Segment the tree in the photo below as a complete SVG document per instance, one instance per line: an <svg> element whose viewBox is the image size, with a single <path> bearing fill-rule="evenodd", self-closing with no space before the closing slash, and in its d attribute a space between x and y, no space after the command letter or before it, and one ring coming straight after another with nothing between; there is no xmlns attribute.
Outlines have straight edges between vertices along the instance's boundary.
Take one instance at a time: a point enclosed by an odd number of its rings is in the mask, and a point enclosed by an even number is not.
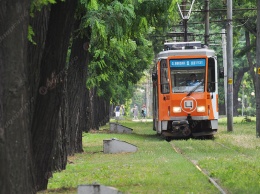
<svg viewBox="0 0 260 194"><path fill-rule="evenodd" d="M29 17L29 7L30 3L28 0L22 1L17 1L1 0L0 17L0 78L0 158L0 193L36 193L34 186L34 179L32 153L32 146L30 136L28 114L29 105L35 100L28 97L28 83L27 79L28 73L26 65L27 65L27 37Z"/></svg>
<svg viewBox="0 0 260 194"><path fill-rule="evenodd" d="M74 153L83 152L82 143L82 131L85 131L87 127L87 121L86 117L87 113L86 112L87 102L90 99L86 97L88 93L86 86L87 72L89 56L88 47L90 43L91 34L91 30L89 29L83 32L80 31L81 17L78 17L75 23L74 32L72 38L73 39L71 48L70 61L67 72L67 78L65 98L67 105L64 109L67 109L66 113L65 118L67 118L67 126L64 128L67 128L67 149L68 155L73 155ZM81 5L77 6L81 8Z"/></svg>
<svg viewBox="0 0 260 194"><path fill-rule="evenodd" d="M57 142L59 132L63 134L60 122L59 115L62 99L62 87L61 83L64 75L68 46L73 24L74 24L74 17L77 1L72 0L68 0L65 2L59 2L51 6L50 18L48 25L48 29L46 37L45 46L40 63L40 70L38 91L44 87L47 89L47 93L38 92L36 97L36 101L31 130L32 134L33 151L35 166L35 170L37 190L42 190L47 188L48 179L51 175L53 170L59 170L52 167L55 160L53 156L57 147L54 146L56 140Z"/></svg>
<svg viewBox="0 0 260 194"><path fill-rule="evenodd" d="M259 70L260 66L260 32L260 1L258 0L257 3L257 48L256 52L257 60L257 67L256 84L256 137L259 138L260 136L260 71L259 73L260 69Z"/></svg>

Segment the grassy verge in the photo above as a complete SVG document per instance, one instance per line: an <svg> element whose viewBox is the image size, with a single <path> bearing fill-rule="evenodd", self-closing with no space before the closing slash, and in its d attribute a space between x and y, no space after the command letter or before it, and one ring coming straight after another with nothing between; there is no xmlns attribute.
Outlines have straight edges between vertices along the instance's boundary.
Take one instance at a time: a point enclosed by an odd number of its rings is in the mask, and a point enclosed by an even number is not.
<svg viewBox="0 0 260 194"><path fill-rule="evenodd" d="M228 133L226 129L225 118L220 120L220 129L214 140L174 140L169 143L158 137L152 129L152 122L135 122L124 120L118 121L123 125L133 128L133 134L117 134L107 133L108 125L103 127L99 132L95 131L84 134L83 140L84 152L69 158L70 163L64 171L55 173L53 178L49 180L48 190L43 193L77 193L77 185L84 184L91 184L95 182L105 185L115 187L125 193L213 193L219 193L219 191L209 182L207 178L203 175L184 157L173 150L172 145L177 146L189 159L197 161L198 165L207 171L212 178L217 179L218 183L230 193L260 193L260 163L258 163L259 157L259 139L255 139L255 123L241 123L241 118L234 119L234 132ZM139 150L135 153L103 154L103 139L116 138L120 140L128 142L137 146Z"/></svg>
<svg viewBox="0 0 260 194"><path fill-rule="evenodd" d="M219 130L214 140L197 140L191 139L187 141L175 141L170 143L181 148L183 152L190 158L197 161L200 166L208 171L209 175L218 181L221 186L231 193L260 193L260 165L259 161L260 157L260 143L258 138L256 138L255 117L253 122L245 123L240 121L244 118L234 118L234 128L233 132L227 132L226 123L226 118L220 119Z"/></svg>

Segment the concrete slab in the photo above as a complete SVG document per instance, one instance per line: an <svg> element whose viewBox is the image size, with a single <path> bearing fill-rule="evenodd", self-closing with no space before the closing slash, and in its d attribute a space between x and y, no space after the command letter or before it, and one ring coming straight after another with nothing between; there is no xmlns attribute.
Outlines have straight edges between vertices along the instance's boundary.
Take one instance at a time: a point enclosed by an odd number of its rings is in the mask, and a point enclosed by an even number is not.
<svg viewBox="0 0 260 194"><path fill-rule="evenodd" d="M121 153L126 152L135 152L139 149L136 146L131 144L124 141L122 141L118 140L114 138L110 140L103 140L103 152L106 154L108 154Z"/></svg>
<svg viewBox="0 0 260 194"><path fill-rule="evenodd" d="M132 133L133 129L129 128L117 123L110 123L110 131L117 133Z"/></svg>
<svg viewBox="0 0 260 194"><path fill-rule="evenodd" d="M94 183L96 184L88 185L79 185L77 191L78 194L123 194L123 193L119 191L115 188L114 187L110 187L98 184Z"/></svg>

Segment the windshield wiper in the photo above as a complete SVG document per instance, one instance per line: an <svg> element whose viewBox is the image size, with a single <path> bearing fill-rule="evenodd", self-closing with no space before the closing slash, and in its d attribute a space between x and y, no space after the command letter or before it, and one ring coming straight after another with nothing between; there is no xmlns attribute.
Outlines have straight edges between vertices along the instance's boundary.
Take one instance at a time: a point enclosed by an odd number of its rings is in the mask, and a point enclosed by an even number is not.
<svg viewBox="0 0 260 194"><path fill-rule="evenodd" d="M197 89L205 82L202 81L204 81L202 78L201 83L198 84L198 85L193 88L192 89L187 95L188 96L189 96Z"/></svg>

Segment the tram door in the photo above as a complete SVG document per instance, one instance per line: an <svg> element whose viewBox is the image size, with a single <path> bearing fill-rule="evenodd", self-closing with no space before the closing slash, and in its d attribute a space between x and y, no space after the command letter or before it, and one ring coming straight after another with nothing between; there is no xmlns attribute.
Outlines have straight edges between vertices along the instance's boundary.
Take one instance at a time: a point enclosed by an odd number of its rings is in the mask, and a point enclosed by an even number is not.
<svg viewBox="0 0 260 194"><path fill-rule="evenodd" d="M158 93L159 109L159 121L158 125L159 131L163 130L167 130L167 124L169 119L170 113L170 94L169 75L169 70L167 62L167 59L161 59L159 67L159 85L160 89Z"/></svg>
<svg viewBox="0 0 260 194"><path fill-rule="evenodd" d="M207 92L211 93L210 94L210 97L212 105L213 113L214 117L210 119L218 119L218 91L217 74L217 63L215 59L216 58L208 58L208 83Z"/></svg>

